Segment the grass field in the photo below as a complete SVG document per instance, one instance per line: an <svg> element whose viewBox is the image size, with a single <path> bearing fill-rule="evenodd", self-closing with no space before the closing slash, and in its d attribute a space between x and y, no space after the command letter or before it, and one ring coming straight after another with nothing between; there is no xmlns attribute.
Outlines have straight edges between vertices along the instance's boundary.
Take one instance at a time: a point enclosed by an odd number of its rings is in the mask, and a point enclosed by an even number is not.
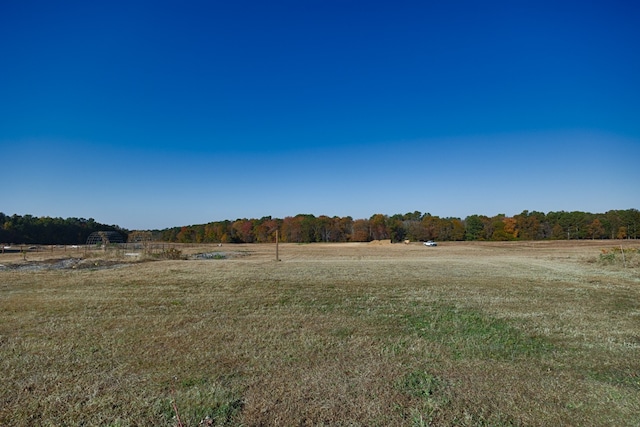
<svg viewBox="0 0 640 427"><path fill-rule="evenodd" d="M142 261L122 254L46 251L39 253L0 255L0 426L196 426L200 425L287 426L315 425L386 426L456 425L461 426L640 426L640 244L633 241L583 241L577 242L444 243L433 249L417 244L281 244L277 263L274 245L179 246L182 255L218 252L209 258ZM56 266L56 268L16 268L20 266Z"/></svg>

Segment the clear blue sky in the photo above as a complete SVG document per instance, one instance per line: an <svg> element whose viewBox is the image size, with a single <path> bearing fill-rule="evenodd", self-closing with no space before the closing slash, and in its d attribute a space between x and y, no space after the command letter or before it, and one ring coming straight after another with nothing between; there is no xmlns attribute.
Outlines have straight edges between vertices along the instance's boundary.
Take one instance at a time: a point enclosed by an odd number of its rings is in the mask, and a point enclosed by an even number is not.
<svg viewBox="0 0 640 427"><path fill-rule="evenodd" d="M640 207L640 5L631 1L331 1L51 1L7 0L0 2L0 212L23 215L90 218L131 229L154 229L229 219L292 216L299 213L360 217L421 211L444 217L513 215L525 210L601 212Z"/></svg>

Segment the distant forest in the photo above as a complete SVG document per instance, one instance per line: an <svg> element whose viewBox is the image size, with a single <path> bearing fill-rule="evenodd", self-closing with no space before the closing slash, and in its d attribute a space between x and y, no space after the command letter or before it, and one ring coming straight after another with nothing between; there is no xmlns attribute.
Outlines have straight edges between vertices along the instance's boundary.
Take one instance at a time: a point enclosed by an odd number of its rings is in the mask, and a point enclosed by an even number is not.
<svg viewBox="0 0 640 427"><path fill-rule="evenodd" d="M640 231L640 210L628 209L596 214L578 211L568 212L563 211L546 213L525 211L512 217L500 214L492 217L473 215L464 218L443 218L418 211L390 216L378 213L367 219L354 219L350 217L333 217L304 214L279 219L270 217L230 220L150 231L130 231L117 226L100 224L91 219L38 217L0 214L0 242L19 244L84 244L88 236L95 231L117 231L130 241L149 240L185 243L266 243L275 241L275 234L278 229L280 241L296 243L329 242L366 242L376 240L389 240L393 242L434 240L441 241L499 241L522 240L611 239L637 239Z"/></svg>
<svg viewBox="0 0 640 427"><path fill-rule="evenodd" d="M637 239L640 226L640 212L636 209L623 210L612 210L600 215L583 212L552 212L548 213L524 211L512 217L501 215L490 217L479 215L472 215L465 218L442 218L418 211L390 216L377 214L368 219L353 219L349 217L302 215L280 219L265 217L258 219L242 219L166 229L160 232L160 239L164 241L190 243L211 242L232 243L275 242L275 231L279 229L279 239L283 242L308 243L315 242L365 242L375 240L389 240L393 242L434 240L445 241L483 240L488 241L574 239Z"/></svg>
<svg viewBox="0 0 640 427"><path fill-rule="evenodd" d="M117 226L101 224L92 219L76 218L68 218L34 217L30 215L15 215L9 216L0 212L0 243L9 244L40 244L51 245L56 244L63 245L84 244L91 233L98 231L117 231L126 239L129 232Z"/></svg>

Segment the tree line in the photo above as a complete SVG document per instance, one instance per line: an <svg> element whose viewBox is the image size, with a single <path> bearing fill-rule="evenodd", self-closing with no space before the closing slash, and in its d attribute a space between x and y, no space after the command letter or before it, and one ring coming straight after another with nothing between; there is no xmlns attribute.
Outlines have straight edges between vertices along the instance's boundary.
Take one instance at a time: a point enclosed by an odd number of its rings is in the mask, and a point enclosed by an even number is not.
<svg viewBox="0 0 640 427"><path fill-rule="evenodd" d="M63 245L84 244L91 233L98 231L118 231L126 240L128 231L114 225L107 225L96 222L93 218L88 219L80 218L67 218L35 217L31 215L6 215L0 212L0 243L9 244L28 244Z"/></svg>
<svg viewBox="0 0 640 427"><path fill-rule="evenodd" d="M581 239L637 239L640 229L640 212L636 209L623 210L613 210L600 214L575 211L571 212L562 211L545 213L524 211L511 217L501 214L491 217L480 215L472 215L465 218L443 218L418 211L390 216L378 213L367 219L354 219L350 217L333 217L304 214L278 219L269 216L258 219L238 219L234 221L227 220L205 224L171 228L155 232L156 238L164 241L187 243L267 243L275 241L275 234L278 229L280 241L296 243L331 242L366 242L376 240L389 240L393 242L437 240L442 241L473 241L546 240Z"/></svg>
<svg viewBox="0 0 640 427"><path fill-rule="evenodd" d="M391 215L376 214L367 219L354 219L349 216L345 217L304 214L279 219L268 216L258 219L236 219L144 232L131 232L116 225L100 224L93 219L36 217L29 215L6 215L0 212L0 242L20 244L84 244L91 233L97 231L118 231L125 240L129 237L181 243L274 243L277 229L281 242L302 243L325 242L366 242L376 240L389 240L393 242L434 240L441 241L498 241L521 240L612 239L637 239L640 233L640 212L636 209L623 210L611 210L605 213L569 212L562 211L545 213L524 211L511 217L501 214L491 217L480 215L470 215L464 219L448 217L444 218L417 211L411 213Z"/></svg>

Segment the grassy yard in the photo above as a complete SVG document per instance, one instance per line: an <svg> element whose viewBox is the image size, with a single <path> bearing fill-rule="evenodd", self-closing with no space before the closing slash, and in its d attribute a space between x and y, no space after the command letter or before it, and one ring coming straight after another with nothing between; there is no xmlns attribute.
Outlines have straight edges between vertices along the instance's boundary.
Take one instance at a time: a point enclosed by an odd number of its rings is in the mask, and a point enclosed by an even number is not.
<svg viewBox="0 0 640 427"><path fill-rule="evenodd" d="M137 261L137 257L53 252L23 255L0 254L0 425L199 426L343 425L356 426L526 426L640 426L640 245L632 241L592 242L450 243L431 248L416 244L344 244L280 245L280 262L276 262L274 245L234 245L179 248L184 253L217 252L202 259ZM82 264L54 262L50 258L87 257ZM65 268L17 269L27 264L60 265Z"/></svg>

